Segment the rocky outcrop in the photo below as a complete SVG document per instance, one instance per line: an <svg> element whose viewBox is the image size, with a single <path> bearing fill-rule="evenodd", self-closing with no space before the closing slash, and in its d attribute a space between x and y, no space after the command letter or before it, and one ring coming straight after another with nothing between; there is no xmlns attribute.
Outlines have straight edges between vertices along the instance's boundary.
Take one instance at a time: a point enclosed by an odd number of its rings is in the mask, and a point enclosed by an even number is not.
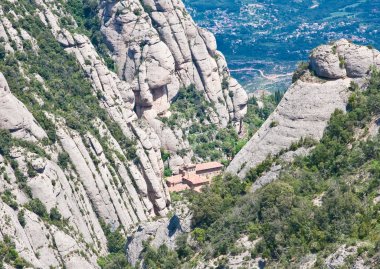
<svg viewBox="0 0 380 269"><path fill-rule="evenodd" d="M348 257L356 255L358 250L358 246L352 246L342 245L333 253L328 256L325 260L325 266L330 269L338 268L344 265L345 261ZM352 268L370 268L366 266L360 267L356 267L356 266Z"/></svg>
<svg viewBox="0 0 380 269"><path fill-rule="evenodd" d="M201 261L196 265L195 269L201 269L214 268L218 264L222 263L226 267L233 269L245 268L258 269L262 269L266 267L266 261L260 257L254 258L251 257L251 250L255 248L255 247L262 239L260 238L253 241L249 240L248 236L243 236L237 240L235 244L238 249L240 249L240 253L236 254L229 253L226 255L222 255L218 257L211 259L207 261Z"/></svg>
<svg viewBox="0 0 380 269"><path fill-rule="evenodd" d="M184 138L184 134L181 128L176 128L172 129L164 124L160 119L152 118L148 120L149 124L153 129L159 138L161 143L161 147L166 150L170 153L170 158L166 161L173 173L178 173L180 168L185 164L190 164L193 153L190 145L188 141ZM180 155L177 153L182 151L185 153Z"/></svg>
<svg viewBox="0 0 380 269"><path fill-rule="evenodd" d="M32 16L46 27L68 54L73 55L81 66L92 86L93 94L98 97L99 105L108 113L109 119L93 118L85 132L78 132L68 127L65 119L50 111L44 111L44 102L37 91L30 94L41 106L43 114L51 121L56 135L53 143L25 105L14 96L3 75L0 72L0 128L9 130L14 138L27 140L35 145L19 143L11 147L9 152L0 158L0 192L11 196L6 202L0 201L1 226L0 239L8 235L15 243L17 252L34 267L97 268L97 258L107 254L107 241L100 223L108 224L112 230L118 228L126 235L139 223L140 227L128 244L133 247L128 253L131 262L137 259L142 249L142 242L153 235L153 246L164 244L174 247L177 235L190 229L189 217L176 223L176 218L148 222L153 216L165 216L168 212L170 198L163 176L164 165L161 156L161 148L171 152L170 167L175 170L184 163L189 163L193 154L180 128L169 128L162 123L161 117L170 115L170 105L181 87L195 85L210 103L210 119L221 128L231 122L239 129L241 120L246 112L247 97L245 91L229 74L224 57L217 51L214 37L206 31L196 27L180 1L120 1L101 2L102 30L115 57L118 68L117 74L109 70L87 36L77 33L74 19L59 2L36 0L32 10L27 10L22 2L12 1L5 14L0 4L0 37L6 53L40 53L40 47L29 28L23 29L24 25L12 23L26 16ZM62 222L55 222L36 214L28 204L39 199L48 212L58 210ZM55 90L49 88L40 74L29 73L27 63L18 71L28 83L36 80L47 94ZM108 120L115 122L128 142L117 140ZM72 27L65 28L62 17L73 21ZM134 152L130 158L127 146ZM13 12L13 6L20 14Z"/></svg>
<svg viewBox="0 0 380 269"><path fill-rule="evenodd" d="M165 114L180 88L194 84L199 91L203 91L207 100L214 105L213 120L221 126L226 126L228 122L234 122L239 129L240 121L246 112L247 95L237 81L230 77L224 57L218 52L214 36L205 30L197 27L187 12L181 1L147 0L142 1L135 0L121 1L102 1L102 31L106 38L108 44L114 53L118 68L118 76L130 83L136 97L136 110L138 115L150 118Z"/></svg>
<svg viewBox="0 0 380 269"><path fill-rule="evenodd" d="M287 165L292 162L294 161L295 157L300 156L307 156L312 148L307 148L301 147L294 151L288 151L283 154L279 159L280 164L273 164L268 171L264 172L261 176L254 181L250 189L250 192L253 193L257 191L263 187L273 182L279 178L281 172L285 165Z"/></svg>
<svg viewBox="0 0 380 269"><path fill-rule="evenodd" d="M160 118L170 116L170 106L181 88L194 85L196 90L201 91L206 99L210 104L210 111L206 112L210 115L211 121L220 127L224 127L231 122L240 133L242 127L241 123L247 109L247 94L237 81L230 76L225 59L217 49L215 38L212 34L203 29L197 27L187 12L182 1L124 0L122 1L101 1L101 7L100 14L102 22L101 30L112 53L116 62L119 77L124 81L128 82L135 96L135 110L138 118L145 118L158 135L163 148L171 153L169 164L172 171L178 171L179 167L190 162L193 154L187 141L179 128L173 130L160 122ZM185 156L177 152L186 152Z"/></svg>
<svg viewBox="0 0 380 269"><path fill-rule="evenodd" d="M292 85L285 94L281 102L259 130L235 157L230 164L226 171L239 175L242 179L249 170L265 160L268 155L276 155L282 150L290 147L292 143L296 142L302 138L309 137L319 140L323 135L324 130L332 113L337 109L345 110L349 94L349 87L352 81L363 84L370 71L371 66L380 66L378 50L352 44L345 40L340 40L328 46L324 45L315 49L310 55L310 67L318 76L329 79L327 80L312 76L310 72ZM339 66L339 59L344 59L344 65Z"/></svg>
<svg viewBox="0 0 380 269"><path fill-rule="evenodd" d="M37 155L22 147L12 147L8 159L17 164L17 174L14 167L4 160L0 162L1 173L0 178L0 193L7 191L14 202L11 204L0 201L0 241L5 235L13 240L16 249L24 259L36 267L40 268L59 267L74 268L79 265L85 268L97 268L97 255L104 255L106 251L106 239L91 201L78 178L78 174L71 170L63 171L56 163L54 159L50 160L46 157ZM32 212L27 205L30 200L30 194L35 199L39 199L45 206L48 212L54 207L61 214L62 222L51 223ZM27 179L26 183L30 191L29 195L19 188L20 173ZM29 169L34 169L33 174Z"/></svg>
<svg viewBox="0 0 380 269"><path fill-rule="evenodd" d="M133 265L142 260L142 252L144 248L144 242L148 242L152 247L158 248L162 245L167 245L170 249L174 249L176 245L176 240L179 235L190 232L191 218L192 216L187 204L179 204L175 206L176 210L174 215L170 218L163 218L156 221L148 222L138 226L136 230L132 233L133 235L128 237L128 240L126 248L126 252L129 262Z"/></svg>
<svg viewBox="0 0 380 269"><path fill-rule="evenodd" d="M24 104L17 99L11 92L9 88L8 84L2 73L0 73L0 129L6 129L10 131L14 137L21 138L29 140L34 141L41 139L47 136L45 132L38 124L32 115L27 109Z"/></svg>
<svg viewBox="0 0 380 269"><path fill-rule="evenodd" d="M145 205L141 206L139 210L147 210L144 216L153 214L162 215L166 215L169 202L169 198L166 184L162 181L163 167L160 150L161 146L160 140L151 127L146 123L137 121L137 116L133 109L135 105L135 100L134 95L128 83L119 79L116 74L110 71L106 66L97 53L94 47L86 36L78 34L72 34L64 28L59 27L58 18L55 14L51 12L51 7L48 2L38 1L41 7L40 16L52 30L53 34L61 45L65 47L67 52L73 54L81 65L91 81L94 89L94 93L101 96L100 101L101 106L107 111L109 115L120 127L126 137L136 142L136 154L139 160L139 163L129 162L127 169L124 168L122 175L127 178L130 173L133 181L137 182L137 192L145 201ZM86 174L83 178L89 179L90 171L82 171ZM77 169L81 169L79 162L73 161ZM129 221L122 224L127 226L137 221ZM78 155L74 153L69 156L75 159ZM119 150L121 145L116 145ZM124 214L120 212L119 217ZM68 146L65 150L71 149Z"/></svg>
<svg viewBox="0 0 380 269"><path fill-rule="evenodd" d="M372 48L353 44L346 40L342 39L330 45L323 45L313 50L310 56L310 61L311 67L317 76L329 79L337 79L346 77L355 78L360 78L369 74L371 67L380 65L380 52Z"/></svg>
<svg viewBox="0 0 380 269"><path fill-rule="evenodd" d="M189 147L188 143L182 140L182 133L165 129L160 121L151 117L147 120L139 118L134 109L136 105L136 98L130 83L121 79L108 69L90 41L86 36L74 33L62 27L59 21L59 16L69 16L55 2L36 0L35 18L43 23L65 50L77 59L92 85L94 95L98 96L100 107L104 108L112 121L116 123L127 140L134 142L128 146L133 147L134 159L127 156L127 149L115 137L106 122L97 118L88 123L91 131L80 133L67 127L65 120L56 115L43 111L47 118L51 120L56 130L57 142L47 145L42 140L47 137L45 130L40 126L25 105L14 96L5 79L0 72L0 128L9 130L14 138L29 140L44 153L39 155L26 146L12 147L9 156L0 156L0 193L10 192L14 201L13 208L0 200L0 213L1 217L0 240L7 235L14 241L19 254L36 268L62 267L69 268L97 268L97 258L107 254L107 242L101 226L102 220L113 230L119 227L124 234L138 224L145 222L155 216L165 216L168 212L170 197L163 176L163 164L160 151L163 144L174 151ZM9 45L19 39L21 46L27 40L36 45L33 49L38 53L38 47L32 36L20 28L15 28L2 16L0 27L0 36L4 37L7 54L25 50L22 46L13 47ZM33 213L28 204L32 198L40 200L47 209L47 213L56 208L62 217L63 223L54 223ZM20 71L26 81L36 79L46 92L50 91L39 74L31 73ZM160 73L150 74L149 87L158 87L163 83L161 75L166 73L160 69ZM161 56L161 46L153 46L147 55L152 59ZM66 164L62 166L62 156L67 156ZM36 101L43 105L43 101L35 94ZM149 72L158 68L147 65ZM164 61L158 65L169 66ZM166 139L159 138L160 131ZM24 220L20 215L24 211ZM183 159L177 161L181 164Z"/></svg>

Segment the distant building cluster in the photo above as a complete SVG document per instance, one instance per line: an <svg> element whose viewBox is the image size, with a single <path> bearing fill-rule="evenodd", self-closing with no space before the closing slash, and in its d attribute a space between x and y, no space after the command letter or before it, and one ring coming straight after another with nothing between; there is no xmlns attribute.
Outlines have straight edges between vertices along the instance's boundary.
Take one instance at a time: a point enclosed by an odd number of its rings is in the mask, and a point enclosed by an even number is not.
<svg viewBox="0 0 380 269"><path fill-rule="evenodd" d="M217 162L207 162L209 163L193 164L184 166L179 170L179 174L172 176L167 178L167 183L170 192L178 192L189 189L192 189L200 193L202 187L210 184L213 177L219 175L222 171L223 165Z"/></svg>

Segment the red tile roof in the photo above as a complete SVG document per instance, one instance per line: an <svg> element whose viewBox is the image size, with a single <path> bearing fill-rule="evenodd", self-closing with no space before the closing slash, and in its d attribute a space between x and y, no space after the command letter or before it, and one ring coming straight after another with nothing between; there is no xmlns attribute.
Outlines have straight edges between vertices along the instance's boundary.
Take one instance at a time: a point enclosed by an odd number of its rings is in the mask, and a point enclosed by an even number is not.
<svg viewBox="0 0 380 269"><path fill-rule="evenodd" d="M205 177L199 175L193 174L191 175L188 176L190 177L186 177L186 180L190 181L191 183L195 185L204 183L208 183L212 180Z"/></svg>
<svg viewBox="0 0 380 269"><path fill-rule="evenodd" d="M179 184L175 185L171 187L169 187L169 191L172 192L178 192L183 191L187 189L191 189L190 188L187 184Z"/></svg>
<svg viewBox="0 0 380 269"><path fill-rule="evenodd" d="M212 181L210 177L202 176L202 171L205 171L213 169L220 169L224 166L217 162L209 162L195 165L191 165L191 167L196 167L195 171L189 172L184 175L180 174L169 177L166 180L169 187L169 192L179 192L188 189L191 187L195 187L195 191L200 191L201 187L208 184ZM198 174L195 172L201 172Z"/></svg>
<svg viewBox="0 0 380 269"><path fill-rule="evenodd" d="M179 175L175 175L167 178L166 180L170 183L175 184L181 183L182 181L182 176L180 173Z"/></svg>
<svg viewBox="0 0 380 269"><path fill-rule="evenodd" d="M209 163L205 163L197 164L196 167L196 171L201 171L210 169L221 168L223 167L223 165L217 162L207 162Z"/></svg>

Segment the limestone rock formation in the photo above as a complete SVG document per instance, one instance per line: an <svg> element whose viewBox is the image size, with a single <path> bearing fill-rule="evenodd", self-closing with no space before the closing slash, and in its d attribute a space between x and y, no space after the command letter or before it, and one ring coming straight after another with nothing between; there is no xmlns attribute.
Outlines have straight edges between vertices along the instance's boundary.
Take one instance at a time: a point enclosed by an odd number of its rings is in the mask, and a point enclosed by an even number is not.
<svg viewBox="0 0 380 269"><path fill-rule="evenodd" d="M347 258L356 254L358 250L358 246L352 246L342 245L333 253L328 256L325 261L325 266L328 268L337 268L344 265ZM361 268L370 268L365 266L363 267L358 267ZM355 266L354 268L359 268Z"/></svg>
<svg viewBox="0 0 380 269"><path fill-rule="evenodd" d="M240 253L232 255L231 253L214 258L207 261L201 261L196 265L195 269L205 269L212 268L221 261L223 261L226 267L233 269L245 268L258 269L262 269L266 267L266 261L260 257L252 258L250 250L255 248L255 246L263 239L259 238L253 241L249 240L248 236L243 236L237 240L235 244L241 251Z"/></svg>
<svg viewBox="0 0 380 269"><path fill-rule="evenodd" d="M170 115L169 107L180 88L194 84L210 103L211 120L221 128L232 122L239 130L241 121L246 112L247 97L245 91L230 75L223 55L217 51L215 39L211 33L197 27L186 11L181 1L101 1L100 19L107 44L112 50L118 69L117 74L109 69L89 38L81 33L74 18L61 1L39 0L28 2L6 0L6 5L0 4L0 42L8 56L15 54L24 56L34 52L37 56L45 46L23 19L36 20L41 31L48 31L51 38L78 62L92 88L92 94L98 98L97 109L106 111L107 117L95 117L87 123L85 130L78 131L71 128L67 118L49 108L44 94L54 92L43 74L31 70L27 60L21 63L15 56L17 73L28 83L38 83L42 92L34 91L29 95L42 109L37 112L34 105L20 102L12 92L4 76L0 72L0 129L9 130L15 141L0 158L0 193L8 195L6 201L0 200L0 240L7 236L12 240L19 255L36 268L98 268L97 257L107 255L107 240L101 225L108 225L112 231L119 227L124 236L141 224L142 232L137 232L130 244L137 248L130 252L130 257L139 256L140 247L147 234L155 235L157 246L165 242L174 247L176 234L189 229L189 219L174 227L175 235L167 227L169 220L164 218L156 223L149 222L154 216L166 216L170 207L170 198L163 176L164 165L161 156L161 148L171 151L170 166L174 171L184 163L190 163L193 152L180 127L172 129L164 125L161 117ZM50 134L36 114L41 112L51 123L55 138L50 141ZM49 212L59 212L60 221L49 220ZM30 205L37 201L44 210L39 213ZM179 151L188 153L178 155Z"/></svg>
<svg viewBox="0 0 380 269"><path fill-rule="evenodd" d="M337 79L346 77L355 78L359 78L368 74L372 66L376 66L380 65L380 55L379 51L368 47L356 45L344 39L342 39L330 45L323 45L313 50L310 56L310 62L312 70L320 77L331 79Z"/></svg>
<svg viewBox="0 0 380 269"><path fill-rule="evenodd" d="M171 249L174 249L176 245L176 240L181 234L190 232L191 218L192 216L190 211L186 204L179 204L175 206L176 210L175 214L170 218L163 218L159 220L146 223L139 225L133 235L128 238L126 253L129 261L133 266L142 259L141 254L144 248L143 243L149 241L151 246L158 248L164 244Z"/></svg>
<svg viewBox="0 0 380 269"><path fill-rule="evenodd" d="M115 73L111 72L101 60L94 47L86 36L78 34L72 34L65 29L58 26L58 17L50 12L50 4L40 1L40 4L43 9L40 16L44 17L58 41L65 47L67 52L74 54L92 82L95 93L102 95L101 104L106 110L110 116L121 128L125 136L137 142L137 149L136 153L140 161L138 166L134 163L130 163L130 167L121 174L126 177L129 169L133 179L138 182L138 192L145 201L146 211L150 214L157 214L162 215L166 214L169 202L168 193L166 186L162 181L163 165L160 154L160 140L150 127L142 122L137 122L137 116L133 110L135 103L134 96L128 84L117 77ZM76 159L78 154L73 154L69 156ZM99 153L99 146L97 146L97 156ZM75 166L81 162L74 162ZM129 224L125 223L128 227L131 223L129 220Z"/></svg>
<svg viewBox="0 0 380 269"><path fill-rule="evenodd" d="M279 178L281 172L284 167L284 165L289 165L287 164L292 163L297 156L305 156L309 154L312 148L307 148L301 147L294 151L288 151L281 155L280 160L281 164L274 164L270 167L269 171L267 171L264 173L258 178L254 182L251 187L250 192L253 193L265 186L273 182Z"/></svg>
<svg viewBox="0 0 380 269"><path fill-rule="evenodd" d="M313 50L310 59L310 63L312 68L318 76L327 78L332 79L336 79L343 78L347 75L342 56L338 55L337 53L333 51L333 47L328 45L323 45Z"/></svg>
<svg viewBox="0 0 380 269"><path fill-rule="evenodd" d="M352 44L345 40L340 40L330 45L324 45L317 48L310 55L310 69L322 78L314 77L309 73L295 83L288 89L279 105L259 130L235 157L230 164L226 171L239 175L242 179L249 170L265 160L268 155L276 155L282 150L290 147L292 143L296 142L302 138L309 137L319 140L322 136L329 119L335 109L345 110L349 94L349 87L352 81L363 84L370 71L371 66L380 66L378 50ZM339 66L339 58L343 65Z"/></svg>
<svg viewBox="0 0 380 269"><path fill-rule="evenodd" d="M177 0L171 1L160 0L156 1L150 0L139 1L135 0L121 1L102 1L102 30L115 56L118 68L118 76L130 83L136 97L136 110L138 115L149 118L164 114L169 108L171 102L180 88L194 84L199 91L203 91L207 100L215 105L215 113L214 121L221 126L225 126L231 121L240 127L240 121L246 112L247 96L244 90L237 81L230 77L224 57L218 52L214 36L206 30L197 27L187 12L182 2Z"/></svg>
<svg viewBox="0 0 380 269"><path fill-rule="evenodd" d="M100 15L102 20L102 31L110 48L114 55L119 77L128 83L135 96L135 110L138 117L147 119L158 135L163 148L171 153L169 164L172 171L177 171L180 166L189 162L193 154L186 139L178 130L172 130L159 123L160 118L170 115L169 109L180 88L195 85L196 90L203 92L206 99L210 104L210 117L212 122L224 128L229 122L234 125L237 131L241 131L241 122L247 110L247 94L237 81L230 76L225 59L217 49L216 41L213 35L207 31L197 27L181 1L125 0L121 1L101 1ZM179 151L187 152L186 156L178 155Z"/></svg>
<svg viewBox="0 0 380 269"><path fill-rule="evenodd" d="M12 133L14 137L18 138L22 138L33 141L46 137L46 133L38 124L30 112L26 109L25 105L18 100L11 92L9 88L8 84L2 73L0 73L0 129L7 129Z"/></svg>

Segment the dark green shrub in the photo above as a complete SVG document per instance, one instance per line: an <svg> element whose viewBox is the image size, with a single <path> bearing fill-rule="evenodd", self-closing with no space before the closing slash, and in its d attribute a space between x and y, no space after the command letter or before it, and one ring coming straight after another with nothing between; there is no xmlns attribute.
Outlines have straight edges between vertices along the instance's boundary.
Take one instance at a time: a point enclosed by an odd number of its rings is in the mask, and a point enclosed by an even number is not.
<svg viewBox="0 0 380 269"><path fill-rule="evenodd" d="M10 190L6 190L1 196L2 201L12 208L12 209L17 210L18 208L18 204L15 199L14 195L12 194Z"/></svg>
<svg viewBox="0 0 380 269"><path fill-rule="evenodd" d="M133 10L133 13L137 16L141 16L142 12L141 9L137 8Z"/></svg>
<svg viewBox="0 0 380 269"><path fill-rule="evenodd" d="M3 240L4 241L0 241L0 268L2 268L4 262L5 263L6 263L13 266L18 269L22 269L31 266L22 258L21 258L15 248L15 244L14 243L8 235L4 235Z"/></svg>
<svg viewBox="0 0 380 269"><path fill-rule="evenodd" d="M57 207L53 207L50 211L50 212L49 216L51 221L60 221L62 217L62 216L59 211Z"/></svg>
<svg viewBox="0 0 380 269"><path fill-rule="evenodd" d="M308 69L309 71L309 63L307 62L300 62L298 65L298 66L292 77L292 83L294 83L305 74Z"/></svg>
<svg viewBox="0 0 380 269"><path fill-rule="evenodd" d="M4 156L7 156L12 145L13 145L12 138L9 131L8 130L0 129L0 154Z"/></svg>
<svg viewBox="0 0 380 269"><path fill-rule="evenodd" d="M173 173L171 169L169 168L165 168L164 171L164 175L165 177L169 177L172 176Z"/></svg>
<svg viewBox="0 0 380 269"><path fill-rule="evenodd" d="M39 216L43 218L47 217L48 215L48 213L46 207L38 198L35 198L30 201L29 202L25 207Z"/></svg>
<svg viewBox="0 0 380 269"><path fill-rule="evenodd" d="M266 159L255 167L249 170L249 171L247 174L246 179L251 182L255 182L257 178L259 178L265 172L269 171L273 164L275 160L273 157L269 156Z"/></svg>
<svg viewBox="0 0 380 269"><path fill-rule="evenodd" d="M144 3L142 5L145 12L149 14L154 11L152 7L151 6Z"/></svg>
<svg viewBox="0 0 380 269"><path fill-rule="evenodd" d="M124 252L126 240L122 234L121 232L121 228L116 229L113 232L109 224L108 226L103 220L100 223L105 234L107 239L107 243L108 251L111 253L120 253Z"/></svg>
<svg viewBox="0 0 380 269"><path fill-rule="evenodd" d="M186 234L182 234L178 236L176 240L176 251L179 258L179 259L184 260L191 259L193 254L194 254L194 250L189 246L187 239L188 239L188 235Z"/></svg>
<svg viewBox="0 0 380 269"><path fill-rule="evenodd" d="M146 244L143 252L144 262L145 267L148 268L157 269L162 268L171 269L175 269L179 268L179 261L177 253L168 249L169 248L165 245L161 245L157 250L151 247L147 244Z"/></svg>
<svg viewBox="0 0 380 269"><path fill-rule="evenodd" d="M69 157L68 153L64 152L60 152L58 155L58 164L62 169L66 169L67 168L70 161L70 157Z"/></svg>
<svg viewBox="0 0 380 269"><path fill-rule="evenodd" d="M274 128L274 127L278 126L279 122L277 121L272 121L270 124L270 128Z"/></svg>
<svg viewBox="0 0 380 269"><path fill-rule="evenodd" d="M53 143L55 143L57 138L56 135L56 130L55 126L51 120L47 118L43 112L41 111L37 111L39 112L33 113L33 115L38 122L41 126L46 132L50 141Z"/></svg>
<svg viewBox="0 0 380 269"><path fill-rule="evenodd" d="M0 60L3 60L4 59L6 55L6 51L4 45L0 44Z"/></svg>
<svg viewBox="0 0 380 269"><path fill-rule="evenodd" d="M17 218L18 216L18 220L21 226L24 227L25 227L26 223L25 216L25 212L24 210L20 210L18 213Z"/></svg>
<svg viewBox="0 0 380 269"><path fill-rule="evenodd" d="M112 253L105 257L100 257L97 262L99 266L103 269L133 269L133 267L129 264L125 254L123 253Z"/></svg>
<svg viewBox="0 0 380 269"><path fill-rule="evenodd" d="M170 157L170 152L166 151L165 149L161 148L161 157L164 162L168 160Z"/></svg>
<svg viewBox="0 0 380 269"><path fill-rule="evenodd" d="M37 173L32 166L31 163L28 162L27 165L27 173L29 177L33 178L33 177L37 176Z"/></svg>

